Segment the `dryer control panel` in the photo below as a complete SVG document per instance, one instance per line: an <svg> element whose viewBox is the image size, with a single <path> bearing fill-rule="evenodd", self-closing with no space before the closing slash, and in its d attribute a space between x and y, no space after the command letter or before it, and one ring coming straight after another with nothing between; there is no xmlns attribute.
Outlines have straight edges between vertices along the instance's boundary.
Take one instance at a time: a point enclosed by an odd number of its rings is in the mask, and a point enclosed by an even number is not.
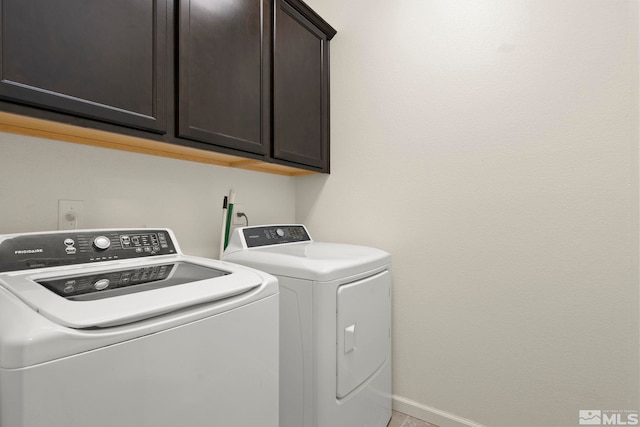
<svg viewBox="0 0 640 427"><path fill-rule="evenodd" d="M247 248L265 246L288 243L312 241L306 229L303 225L271 225L265 226L246 227L242 228L243 237Z"/></svg>
<svg viewBox="0 0 640 427"><path fill-rule="evenodd" d="M167 229L136 229L116 230L69 230L53 232L0 236L0 272L99 262L163 255L176 254L178 249L172 238L172 233Z"/></svg>

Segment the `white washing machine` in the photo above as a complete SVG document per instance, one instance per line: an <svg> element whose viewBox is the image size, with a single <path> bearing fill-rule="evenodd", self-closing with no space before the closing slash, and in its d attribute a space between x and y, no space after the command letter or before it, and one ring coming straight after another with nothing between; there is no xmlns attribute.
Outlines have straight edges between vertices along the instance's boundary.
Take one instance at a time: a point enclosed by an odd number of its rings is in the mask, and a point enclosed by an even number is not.
<svg viewBox="0 0 640 427"><path fill-rule="evenodd" d="M241 266L182 254L172 232L167 229L79 230L0 236L0 427L193 427L242 425L278 426L278 282L273 276Z"/></svg>
<svg viewBox="0 0 640 427"><path fill-rule="evenodd" d="M391 417L391 290L390 255L383 251L368 247L313 241L304 225L270 225L235 229L223 257L224 260L252 267L273 274L278 278L280 291L280 427L385 427Z"/></svg>

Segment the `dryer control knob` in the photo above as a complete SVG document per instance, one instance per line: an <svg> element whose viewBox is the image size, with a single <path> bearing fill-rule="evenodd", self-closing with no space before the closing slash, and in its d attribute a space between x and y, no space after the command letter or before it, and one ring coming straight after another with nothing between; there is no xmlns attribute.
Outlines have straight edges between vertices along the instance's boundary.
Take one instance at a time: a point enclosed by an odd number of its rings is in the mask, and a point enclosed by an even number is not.
<svg viewBox="0 0 640 427"><path fill-rule="evenodd" d="M94 247L99 250L105 250L109 248L111 244L111 242L109 238L105 236L99 236L94 239L93 244Z"/></svg>
<svg viewBox="0 0 640 427"><path fill-rule="evenodd" d="M101 279L97 281L93 285L95 289L100 291L101 290L106 289L110 284L110 283L109 279Z"/></svg>
<svg viewBox="0 0 640 427"><path fill-rule="evenodd" d="M281 228L277 228L279 229L276 229L276 232L279 237L284 237L285 233Z"/></svg>

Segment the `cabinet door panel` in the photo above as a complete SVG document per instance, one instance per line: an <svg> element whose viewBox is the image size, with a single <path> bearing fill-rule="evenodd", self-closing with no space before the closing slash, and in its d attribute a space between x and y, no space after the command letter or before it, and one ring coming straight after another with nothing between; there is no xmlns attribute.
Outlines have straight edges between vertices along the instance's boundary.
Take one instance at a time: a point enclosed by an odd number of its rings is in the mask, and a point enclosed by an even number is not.
<svg viewBox="0 0 640 427"><path fill-rule="evenodd" d="M166 23L167 9L166 0L1 0L0 39L2 54L0 64L0 97L14 101L128 126L162 132L166 131L166 67L167 31Z"/></svg>
<svg viewBox="0 0 640 427"><path fill-rule="evenodd" d="M179 53L179 108L178 131L180 136L218 145L261 154L267 154L270 137L270 3L266 0L182 0L180 4Z"/></svg>
<svg viewBox="0 0 640 427"><path fill-rule="evenodd" d="M326 169L328 160L328 49L327 36L283 0L277 2L275 27L274 56L274 157L281 159Z"/></svg>

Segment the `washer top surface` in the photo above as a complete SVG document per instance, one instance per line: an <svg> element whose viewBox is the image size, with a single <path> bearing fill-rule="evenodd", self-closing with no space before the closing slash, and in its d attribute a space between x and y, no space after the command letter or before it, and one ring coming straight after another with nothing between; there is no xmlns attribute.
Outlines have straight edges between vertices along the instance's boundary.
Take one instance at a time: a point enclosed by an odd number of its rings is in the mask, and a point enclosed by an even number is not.
<svg viewBox="0 0 640 427"><path fill-rule="evenodd" d="M101 328L122 325L247 293L263 285L264 279L259 273L237 265L182 254L171 231L167 229L145 230L77 230L0 236L0 286L15 296L37 313L61 326L76 329ZM263 298L265 292L260 292L256 299ZM269 289L272 294L277 289Z"/></svg>
<svg viewBox="0 0 640 427"><path fill-rule="evenodd" d="M244 227L235 229L223 257L225 261L240 263L275 275L324 282L333 281L389 265L391 258L389 253L375 248L346 244L319 242L313 241L303 225L272 225L270 226ZM258 243L252 243L251 236L262 235L255 238Z"/></svg>

